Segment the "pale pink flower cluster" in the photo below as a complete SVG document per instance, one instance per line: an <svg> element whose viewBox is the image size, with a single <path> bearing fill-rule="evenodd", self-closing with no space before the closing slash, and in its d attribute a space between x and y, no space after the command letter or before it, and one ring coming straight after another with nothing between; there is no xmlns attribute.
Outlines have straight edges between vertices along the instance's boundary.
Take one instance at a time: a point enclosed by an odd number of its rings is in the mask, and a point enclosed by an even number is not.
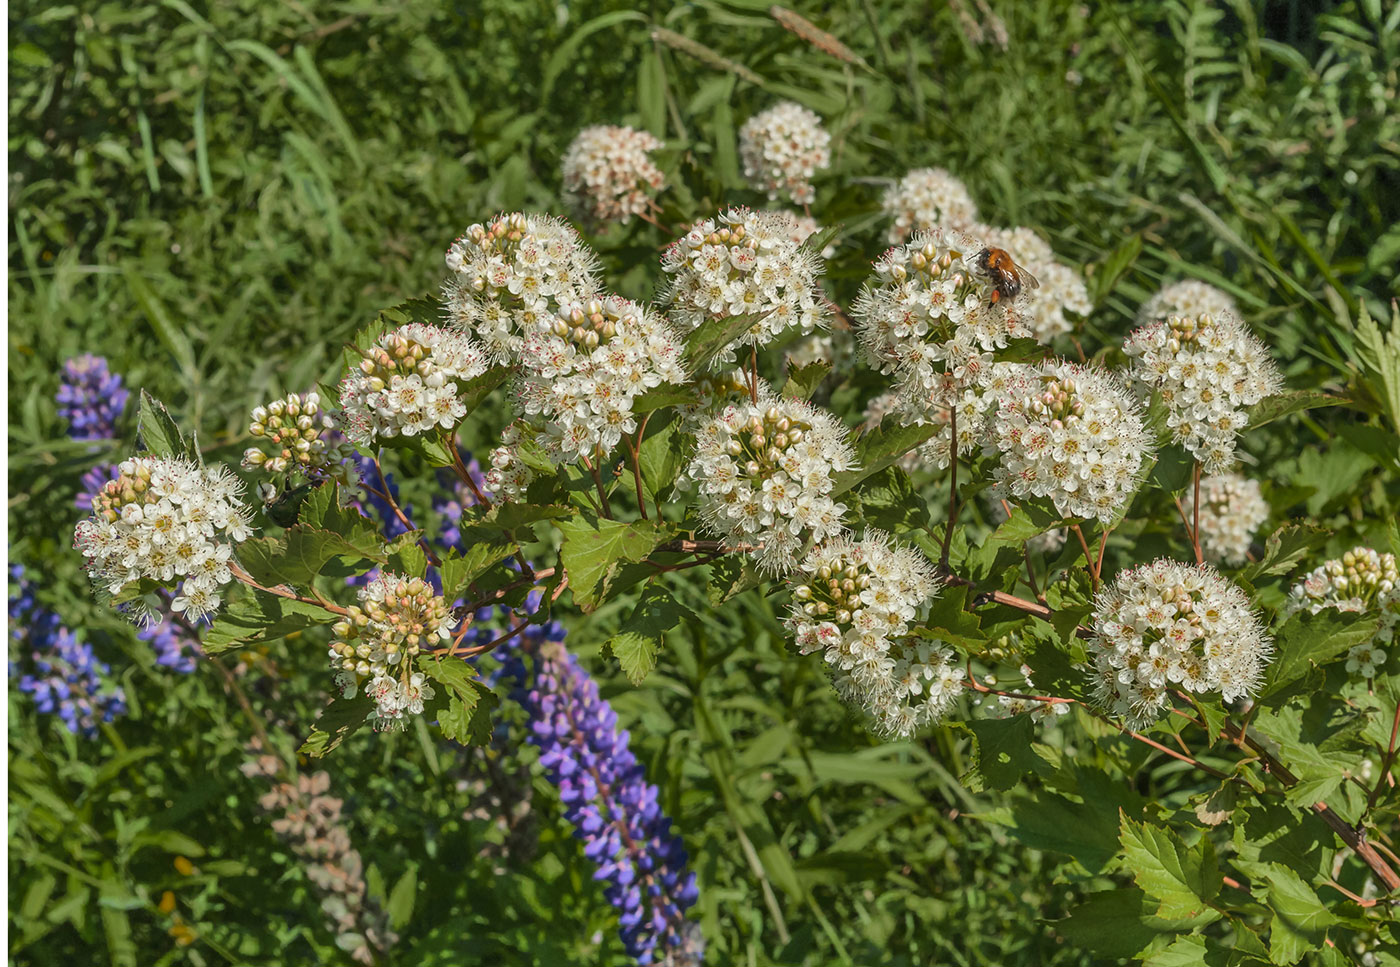
<svg viewBox="0 0 1400 967"><path fill-rule="evenodd" d="M786 623L801 654L820 652L829 666L836 689L845 701L869 714L875 727L884 734L907 737L924 725L941 718L960 693L963 674L946 643L916 629L940 589L932 564L915 549L892 542L886 534L869 530L862 541L839 538L814 547L791 580L793 597Z"/></svg>
<svg viewBox="0 0 1400 967"><path fill-rule="evenodd" d="M1202 478L1200 486L1201 502L1199 514L1200 541L1203 554L1210 561L1236 567L1245 564L1254 532L1269 516L1270 509L1264 498L1258 481L1233 472ZM1194 491L1188 488L1184 502L1186 519L1196 521Z"/></svg>
<svg viewBox="0 0 1400 967"><path fill-rule="evenodd" d="M905 243L912 235L930 232L937 228L970 229L977 220L977 208L964 183L944 169L930 167L911 170L884 194L882 204L885 214L894 220L888 234L890 243L896 245Z"/></svg>
<svg viewBox="0 0 1400 967"><path fill-rule="evenodd" d="M582 129L568 147L562 161L562 175L566 202L576 211L593 220L629 222L633 216L646 212L653 194L664 187L664 175L649 158L649 152L661 147L663 143L650 133L625 126L597 125Z"/></svg>
<svg viewBox="0 0 1400 967"><path fill-rule="evenodd" d="M1180 689L1197 694L1218 691L1227 703L1249 695L1259 686L1272 646L1244 591L1206 564L1189 565L1164 559L1121 572L1095 596L1089 644L1096 671L1095 691L1099 702L1134 728L1149 726L1170 703L1169 690Z"/></svg>
<svg viewBox="0 0 1400 967"><path fill-rule="evenodd" d="M757 189L766 192L771 200L785 194L798 204L810 204L816 197L810 181L816 172L830 165L830 136L823 127L820 116L794 102L785 101L749 119L741 128L739 134L739 149L745 175Z"/></svg>

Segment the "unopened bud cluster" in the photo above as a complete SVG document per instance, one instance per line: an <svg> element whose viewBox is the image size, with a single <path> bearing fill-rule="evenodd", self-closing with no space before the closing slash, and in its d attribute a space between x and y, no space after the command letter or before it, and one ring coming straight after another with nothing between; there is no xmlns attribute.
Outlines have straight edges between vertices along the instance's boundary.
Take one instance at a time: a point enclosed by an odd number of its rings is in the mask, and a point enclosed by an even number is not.
<svg viewBox="0 0 1400 967"><path fill-rule="evenodd" d="M523 498L526 490L535 477L534 470L521 458L520 447L526 443L533 443L538 435L538 429L524 420L516 420L504 428L501 435L501 445L491 451L490 458L490 470L486 473L485 480L489 490L507 500L519 500Z"/></svg>
<svg viewBox="0 0 1400 967"><path fill-rule="evenodd" d="M813 112L793 102L782 102L750 119L740 128L739 149L745 175L758 190L766 192L771 201L785 194L796 204L809 204L816 199L811 180L817 171L830 165L830 136L823 127L821 118Z"/></svg>
<svg viewBox="0 0 1400 967"><path fill-rule="evenodd" d="M1383 647L1393 642L1400 623L1400 571L1395 554L1379 553L1370 547L1356 547L1336 559L1330 560L1309 573L1304 580L1292 588L1287 609L1289 613L1305 609L1314 614L1326 609L1372 615L1378 619L1379 628L1372 638L1351 648L1347 660L1347 671L1370 680L1386 664L1387 654Z"/></svg>
<svg viewBox="0 0 1400 967"><path fill-rule="evenodd" d="M779 572L791 569L808 538L818 543L842 532L846 507L831 496L836 474L851 467L856 461L840 424L829 414L799 400L780 398L763 386L757 404L747 400L726 406L721 413L698 426L695 454L684 474L680 485L696 487L700 512L711 530L734 542L758 544L757 560L766 571Z"/></svg>
<svg viewBox="0 0 1400 967"><path fill-rule="evenodd" d="M466 405L459 397L459 383L481 375L486 369L486 356L469 336L455 331L414 322L382 335L374 344L362 351L359 365L341 384L341 405L345 414L347 439L358 445L367 445L376 439L427 434L436 428L451 429L467 414Z"/></svg>
<svg viewBox="0 0 1400 967"><path fill-rule="evenodd" d="M89 574L111 594L118 594L132 583L144 578L172 589L177 582L183 584L171 607L193 621L219 608L218 588L230 580L234 544L251 537L250 512L241 499L241 481L223 467L206 467L185 459L141 457L121 462L116 478L105 484L92 500L92 515L77 525L74 544L85 557Z"/></svg>
<svg viewBox="0 0 1400 967"><path fill-rule="evenodd" d="M1254 532L1268 518L1270 510L1262 495L1259 482L1233 472L1203 478L1200 483L1199 535L1203 556L1210 561L1236 567L1245 564ZM1185 500L1185 518L1194 521L1196 517L1194 490L1188 490Z"/></svg>
<svg viewBox="0 0 1400 967"><path fill-rule="evenodd" d="M607 296L567 309L527 335L522 356L523 373L518 389L519 410L539 426L538 439L546 455L556 462L571 462L581 457L606 456L626 434L635 433L637 425L632 406L637 396L664 383L679 384L686 379L680 362L683 343L660 317L635 303L617 296Z"/></svg>
<svg viewBox="0 0 1400 967"><path fill-rule="evenodd" d="M1215 286L1195 280L1186 280L1164 286L1139 308L1138 325L1144 325L1154 322L1164 322L1173 315L1194 318L1204 315L1215 317L1226 315L1239 315L1239 308L1233 297Z"/></svg>
<svg viewBox="0 0 1400 967"><path fill-rule="evenodd" d="M649 152L662 146L662 142L648 132L624 126L596 125L582 129L566 149L562 162L562 177L566 201L572 209L587 218L601 222L629 222L633 216L646 212L652 193L662 189L665 180L662 172L650 159Z"/></svg>
<svg viewBox="0 0 1400 967"><path fill-rule="evenodd" d="M310 476L333 471L353 455L353 450L334 431L334 424L329 414L321 408L319 394L313 392L302 395L294 393L252 410L248 433L260 441L260 445L246 449L242 462L244 468L274 474L297 472Z"/></svg>
<svg viewBox="0 0 1400 967"><path fill-rule="evenodd" d="M1132 497L1152 446L1139 405L1111 373L1063 362L1041 364L1023 371L1031 376L1029 391L1001 396L995 418L990 421L988 447L1001 457L993 473L997 495L1013 499L1048 498L1062 516L1110 522Z"/></svg>
<svg viewBox="0 0 1400 967"><path fill-rule="evenodd" d="M1177 688L1193 693L1219 692L1227 703L1248 695L1258 687L1272 646L1243 590L1220 575L1211 565L1189 565L1163 559L1119 573L1112 584L1104 586L1095 597L1090 648L1096 671L1096 696L1101 704L1136 728L1147 726L1170 704L1169 691Z"/></svg>
<svg viewBox="0 0 1400 967"><path fill-rule="evenodd" d="M910 171L884 193L882 204L885 214L894 220L888 234L890 243L896 246L905 243L912 235L929 232L937 228L968 229L976 221L978 213L975 204L964 183L943 168L919 168Z"/></svg>
<svg viewBox="0 0 1400 967"><path fill-rule="evenodd" d="M978 225L968 230L989 244L1015 254L1016 263L1032 273L1038 283L1034 299L1029 301L1022 314L1022 323L1040 343L1049 344L1058 336L1073 331L1075 324L1066 314L1079 318L1087 317L1093 308L1087 288L1079 272L1056 259L1052 248L1032 230L1022 227L1007 229Z"/></svg>
<svg viewBox="0 0 1400 967"><path fill-rule="evenodd" d="M671 277L664 298L674 322L689 331L708 319L748 315L760 316L737 341L740 346L765 345L793 327L805 333L825 326L828 306L816 279L822 270L821 260L796 241L793 216L785 212L756 212L741 208L727 211L716 218L703 220L669 247L662 259L662 267Z"/></svg>
<svg viewBox="0 0 1400 967"><path fill-rule="evenodd" d="M358 605L350 607L346 616L333 626L334 639L329 652L333 667L342 673L341 684L349 692L366 682L364 692L377 703L374 714L377 730L404 728L404 714L421 714L425 702L435 694L422 673L415 670L413 659L425 648L450 637L452 615L449 605L424 579L385 572L359 590Z"/></svg>
<svg viewBox="0 0 1400 967"><path fill-rule="evenodd" d="M1167 424L1175 441L1183 445L1210 475L1228 470L1235 463L1237 434L1248 424L1247 408L1282 390L1282 380L1264 345L1233 314L1189 316L1173 316L1134 331L1124 343L1124 352L1132 358L1132 374L1144 384L1158 390L1168 410Z"/></svg>
<svg viewBox="0 0 1400 967"><path fill-rule="evenodd" d="M916 550L892 543L884 533L868 531L863 541L839 539L814 547L792 579L792 602L786 624L801 654L821 652L831 671L835 687L844 700L868 714L879 732L905 737L942 715L960 691L961 674L950 651L938 640L913 636L912 626L925 616L939 588L931 563Z"/></svg>
<svg viewBox="0 0 1400 967"><path fill-rule="evenodd" d="M556 315L561 305L586 302L600 292L596 276L596 257L569 224L552 216L514 213L499 215L489 223L473 225L453 243L445 258L452 277L443 290L449 320L481 341L493 363L511 364L517 361L526 334Z"/></svg>

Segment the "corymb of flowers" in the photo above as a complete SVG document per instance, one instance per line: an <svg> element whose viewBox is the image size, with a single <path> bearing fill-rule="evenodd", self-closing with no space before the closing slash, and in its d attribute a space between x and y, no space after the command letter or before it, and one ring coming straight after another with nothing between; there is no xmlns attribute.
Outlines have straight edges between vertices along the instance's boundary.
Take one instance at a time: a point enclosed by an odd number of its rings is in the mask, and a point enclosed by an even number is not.
<svg viewBox="0 0 1400 967"><path fill-rule="evenodd" d="M246 449L241 464L247 470L261 470L269 474L298 473L310 477L338 473L352 455L352 449L339 439L332 418L322 406L319 394L313 392L305 394L292 394L252 410L248 433L259 440L259 445Z"/></svg>
<svg viewBox="0 0 1400 967"><path fill-rule="evenodd" d="M453 622L451 608L424 579L384 572L359 590L358 601L333 627L335 638L330 647L331 666L338 670L337 683L343 694L352 695L361 688L375 703L375 727L380 730L405 728L405 714L421 714L425 702L432 699L435 693L415 664L416 658L427 646L449 639Z"/></svg>
<svg viewBox="0 0 1400 967"><path fill-rule="evenodd" d="M811 177L830 164L830 136L823 127L820 116L793 102L783 102L749 119L739 130L739 148L745 175L756 188L767 193L771 201L785 194L797 205L809 204L816 199Z"/></svg>
<svg viewBox="0 0 1400 967"><path fill-rule="evenodd" d="M798 234L795 217L785 212L757 212L742 208L728 210L714 219L704 219L673 244L662 258L662 269L671 277L662 301L669 307L669 317L688 332L709 319L751 315L759 317L736 343L747 346L763 346L794 328L804 334L827 325L828 303L817 281L823 267L821 259L796 240Z"/></svg>
<svg viewBox="0 0 1400 967"><path fill-rule="evenodd" d="M1220 575L1210 564L1188 565L1164 559L1121 572L1095 596L1090 645L1096 673L1096 696L1105 708L1125 718L1134 729L1151 724L1170 703L1170 690L1179 688L1191 693L1219 692L1227 703L1250 695L1259 685L1272 645L1243 590Z"/></svg>
<svg viewBox="0 0 1400 967"><path fill-rule="evenodd" d="M1210 561L1236 567L1245 563L1248 557L1253 534L1268 517L1270 512L1258 482L1237 473L1228 473L1203 478L1200 485L1199 536L1204 557ZM1195 521L1196 517L1194 490L1188 489L1184 499L1186 519Z"/></svg>
<svg viewBox="0 0 1400 967"><path fill-rule="evenodd" d="M790 570L807 541L821 542L842 532L846 506L832 497L836 474L855 466L855 458L843 428L834 417L801 400L778 397L765 386L759 386L755 399L731 403L696 429L696 451L682 478L682 484L695 487L701 513L710 530L737 544L752 545L759 563L765 570L776 573Z"/></svg>
<svg viewBox="0 0 1400 967"><path fill-rule="evenodd" d="M648 153L662 146L662 142L650 133L625 126L597 125L582 129L566 150L561 167L566 202L577 213L596 222L629 222L633 216L645 213L652 203L652 195L664 188L665 179L662 172L652 161Z"/></svg>
<svg viewBox="0 0 1400 967"><path fill-rule="evenodd" d="M216 611L221 603L219 588L231 580L234 545L251 537L250 511L241 499L242 483L224 467L203 467L187 459L134 457L119 464L117 477L105 484L92 500L92 515L76 525L75 542L95 583L113 596L150 591L140 586L143 581L171 590L180 585L171 607L192 622Z"/></svg>
<svg viewBox="0 0 1400 967"><path fill-rule="evenodd" d="M1400 621L1400 573L1394 553L1381 553L1363 546L1348 551L1339 558L1328 561L1311 572L1291 590L1287 609L1290 613L1305 610L1314 614L1327 610L1361 614L1374 618L1377 623L1375 635L1348 650L1346 670L1362 679L1373 679L1392 657L1385 649L1393 644Z"/></svg>
<svg viewBox="0 0 1400 967"><path fill-rule="evenodd" d="M939 228L966 229L973 225L978 216L977 208L964 183L943 168L918 168L910 171L883 194L882 205L885 214L894 220L889 230L889 243L896 245L906 243L915 233L926 233Z"/></svg>
<svg viewBox="0 0 1400 967"><path fill-rule="evenodd" d="M1248 407L1282 391L1282 380L1263 343L1235 316L1203 314L1195 317L1173 316L1135 330L1124 343L1124 352L1132 358L1132 373L1142 383L1158 391L1168 410L1167 424L1175 441L1185 447L1208 474L1226 473L1236 461L1236 435L1248 424Z"/></svg>
<svg viewBox="0 0 1400 967"><path fill-rule="evenodd" d="M914 627L926 614L940 587L932 564L915 549L896 544L879 531L868 531L862 541L839 538L814 547L791 578L792 604L785 622L801 654L822 653L836 688L845 701L869 715L879 732L904 737L942 716L960 692L962 675L953 652L935 638L916 636Z"/></svg>

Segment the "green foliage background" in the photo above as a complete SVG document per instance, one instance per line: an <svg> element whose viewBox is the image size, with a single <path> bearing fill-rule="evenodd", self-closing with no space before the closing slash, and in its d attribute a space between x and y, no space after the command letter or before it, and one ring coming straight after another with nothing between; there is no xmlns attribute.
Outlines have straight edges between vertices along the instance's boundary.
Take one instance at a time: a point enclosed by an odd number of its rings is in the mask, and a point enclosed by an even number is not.
<svg viewBox="0 0 1400 967"><path fill-rule="evenodd" d="M585 123L630 123L664 136L679 211L761 202L739 179L734 133L747 116L783 97L822 113L836 141L813 214L843 231L828 277L845 304L884 245L878 200L884 181L918 165L944 165L966 181L988 222L1034 226L1087 275L1098 306L1082 337L1096 346L1122 338L1139 303L1165 280L1199 276L1231 292L1272 347L1292 387L1346 390L1360 411L1303 415L1255 446L1277 518L1311 515L1338 530L1328 550L1387 541L1380 523L1397 510L1394 422L1383 381L1366 380L1352 325L1363 302L1381 319L1400 289L1400 123L1396 111L1400 8L1373 0L1316 6L1297 2L990 3L1009 31L1008 49L971 34L951 4L877 0L804 6L801 11L856 50L869 68L845 66L779 27L760 0L631 5L595 2L163 3L10 6L10 553L43 579L42 597L107 655L132 700L132 712L91 742L73 738L11 691L11 937L15 963L319 963L339 956L305 877L254 803L263 789L237 772L252 727L212 668L182 678L154 665L149 650L91 602L69 539L81 471L130 448L130 435L102 454L67 440L52 401L62 359L89 350L171 405L181 423L234 454L250 405L336 375L341 345L382 307L435 288L453 235L500 209L557 210L561 151ZM789 660L772 603L751 594L670 639L659 670L634 690L609 662L593 662L688 845L702 886L699 912L713 963L1030 964L1114 962L1102 937L1053 927L1087 893L1121 884L1056 837L1032 782L1010 793L969 791L973 744L966 730L944 727L917 743L878 743L849 718L814 667ZM463 818L460 753L413 732L347 743L330 766L359 850L388 885L416 870L417 891L390 960L403 963L623 963L614 920L541 779L534 800L542 825L539 857L500 876L475 858L492 826ZM1179 807L1206 787L1101 729L1088 749L1045 735L1047 760L1137 778L1064 805L1140 811L1145 797ZM321 658L280 643L248 684L257 716L278 715L298 739L325 697ZM594 239L624 294L649 297L662 236L641 224ZM654 26L680 32L759 75L762 85L652 40ZM591 657L626 612L618 602L573 628L571 642ZM197 942L177 948L156 905L162 890L174 889ZM180 875L171 857L193 858L197 872Z"/></svg>

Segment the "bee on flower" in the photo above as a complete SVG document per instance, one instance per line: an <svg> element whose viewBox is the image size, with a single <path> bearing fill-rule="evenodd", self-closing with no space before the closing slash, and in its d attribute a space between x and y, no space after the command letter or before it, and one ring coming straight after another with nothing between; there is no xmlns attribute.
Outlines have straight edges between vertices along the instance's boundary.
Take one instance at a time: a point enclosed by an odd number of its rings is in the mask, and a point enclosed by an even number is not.
<svg viewBox="0 0 1400 967"><path fill-rule="evenodd" d="M786 195L797 205L809 204L816 199L810 178L830 164L830 136L824 128L820 116L794 102L784 101L749 119L741 128L739 134L739 150L745 175L758 190L766 192L770 200Z"/></svg>
<svg viewBox="0 0 1400 967"><path fill-rule="evenodd" d="M1022 317L1023 323L1037 341L1048 345L1057 336L1072 332L1076 324L1065 314L1082 319L1093 310L1087 287L1078 271L1056 260L1053 250L1034 232L1027 228L1000 229L989 226L977 225L968 229L969 233L982 239L986 244L1015 253L1017 260L1033 272L1039 283L1035 299L1029 302Z"/></svg>

